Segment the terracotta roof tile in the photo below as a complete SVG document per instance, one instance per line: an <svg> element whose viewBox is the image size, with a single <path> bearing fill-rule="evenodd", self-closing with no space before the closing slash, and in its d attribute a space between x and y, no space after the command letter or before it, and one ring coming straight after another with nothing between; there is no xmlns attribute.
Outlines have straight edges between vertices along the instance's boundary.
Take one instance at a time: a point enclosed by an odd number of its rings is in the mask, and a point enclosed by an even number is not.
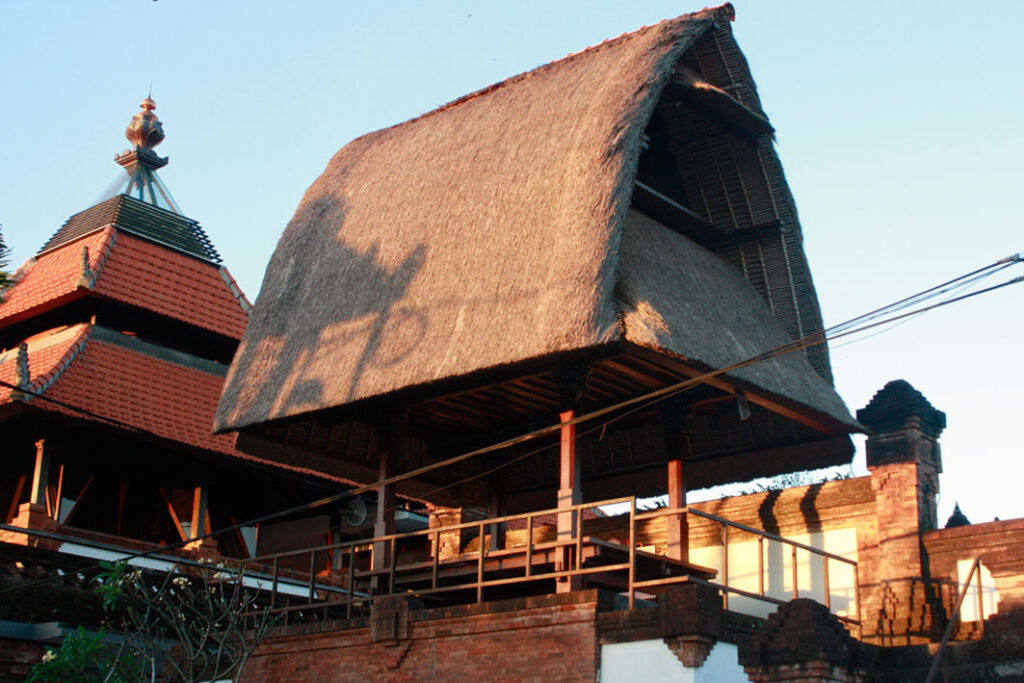
<svg viewBox="0 0 1024 683"><path fill-rule="evenodd" d="M0 308L0 323L13 322L54 307L69 298L87 295L89 287L98 295L140 307L209 330L237 339L241 338L248 320L248 302L223 267L135 237L110 226L41 255L24 267L19 280ZM83 274L82 256L84 247L89 249L89 274Z"/></svg>
<svg viewBox="0 0 1024 683"><path fill-rule="evenodd" d="M16 276L18 282L7 294L0 309L0 321L10 321L27 317L27 312L42 307L51 307L61 300L72 296L85 294L87 289L79 287L83 274L82 256L84 247L89 249L89 268L92 273L100 266L114 236L114 228L107 228L86 236L59 249L40 256L26 263Z"/></svg>
<svg viewBox="0 0 1024 683"><path fill-rule="evenodd" d="M232 434L213 435L211 431L213 418L224 378L222 376L155 357L124 345L112 343L90 336L94 326L83 324L34 336L27 340L31 389L48 398L88 410L92 414L121 422L169 440L255 462L345 483L349 482L303 468L285 466L242 453L234 448ZM80 419L95 419L71 408L37 397L28 400L35 409L62 413ZM0 381L16 384L17 349L0 355ZM0 404L13 402L6 387L0 391Z"/></svg>
<svg viewBox="0 0 1024 683"><path fill-rule="evenodd" d="M97 294L135 305L237 339L241 337L249 318L243 306L244 299L236 298L222 272L224 268L120 232L110 256L97 278L94 290Z"/></svg>

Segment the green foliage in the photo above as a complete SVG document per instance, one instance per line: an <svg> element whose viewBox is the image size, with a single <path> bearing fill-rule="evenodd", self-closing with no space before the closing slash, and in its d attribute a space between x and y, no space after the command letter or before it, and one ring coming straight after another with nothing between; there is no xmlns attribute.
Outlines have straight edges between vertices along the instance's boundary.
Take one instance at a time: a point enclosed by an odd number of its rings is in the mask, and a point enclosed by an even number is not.
<svg viewBox="0 0 1024 683"><path fill-rule="evenodd" d="M140 671L131 658L117 656L118 646L106 641L104 629L94 634L87 633L80 625L77 630L67 635L58 648L47 650L40 662L33 666L26 680L30 682L39 681L110 681L114 682L138 680Z"/></svg>
<svg viewBox="0 0 1024 683"><path fill-rule="evenodd" d="M102 605L104 612L112 612L116 607L118 602L122 596L126 579L129 578L128 565L124 562L113 563L101 561L100 566L103 571L97 576L98 584L95 589L102 598Z"/></svg>
<svg viewBox="0 0 1024 683"><path fill-rule="evenodd" d="M7 271L9 264L10 254L10 250L6 245L3 238L2 231L0 231L0 298L2 295L3 291L9 288L13 283L12 277Z"/></svg>
<svg viewBox="0 0 1024 683"><path fill-rule="evenodd" d="M181 572L144 572L123 562L101 562L94 590L101 596L106 625L118 630L119 642L111 642L104 629L92 636L79 627L77 633L70 634L58 649L49 650L41 661L32 668L29 681L73 680L96 681L177 680L215 680L240 673L248 657L276 621L267 607L257 608L258 591L246 589L241 572L230 570L222 565L204 565L180 568Z"/></svg>
<svg viewBox="0 0 1024 683"><path fill-rule="evenodd" d="M775 491L833 481L848 479L853 477L852 469L832 471L830 467L817 470L810 470L787 473L752 481L753 486L743 488L738 493L742 495Z"/></svg>

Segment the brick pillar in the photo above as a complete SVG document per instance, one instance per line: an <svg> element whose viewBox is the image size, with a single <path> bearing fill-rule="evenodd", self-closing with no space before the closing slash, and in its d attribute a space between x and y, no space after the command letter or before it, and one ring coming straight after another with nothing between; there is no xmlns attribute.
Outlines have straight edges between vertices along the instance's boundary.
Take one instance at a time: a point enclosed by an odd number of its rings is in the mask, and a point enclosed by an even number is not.
<svg viewBox="0 0 1024 683"><path fill-rule="evenodd" d="M58 524L46 512L45 507L31 503L24 503L19 506L17 514L11 521L11 526L50 532L55 532ZM17 532L4 530L0 532L0 542L49 549L55 549L61 545L59 541Z"/></svg>
<svg viewBox="0 0 1024 683"><path fill-rule="evenodd" d="M936 507L941 461L938 439L946 424L945 414L934 407L905 380L888 382L856 416L868 430L866 457L875 495L878 545L862 570L861 616L865 641L886 645L923 644L940 635L945 617L937 591L931 584L921 533L937 528Z"/></svg>
<svg viewBox="0 0 1024 683"><path fill-rule="evenodd" d="M31 481L29 502L20 505L15 516L11 521L11 525L28 529L52 532L57 529L56 514L52 516L47 513L46 491L48 484L51 465L52 446L42 439L37 441L33 476ZM0 535L0 541L20 545L53 549L59 547L59 542L49 539L16 532L2 531ZM59 506L59 500L55 503Z"/></svg>

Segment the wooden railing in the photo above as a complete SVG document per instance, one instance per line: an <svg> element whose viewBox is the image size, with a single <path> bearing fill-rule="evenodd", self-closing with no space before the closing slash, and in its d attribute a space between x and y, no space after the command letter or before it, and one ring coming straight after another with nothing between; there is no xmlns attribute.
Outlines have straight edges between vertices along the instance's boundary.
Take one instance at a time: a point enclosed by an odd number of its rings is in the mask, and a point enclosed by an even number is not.
<svg viewBox="0 0 1024 683"><path fill-rule="evenodd" d="M346 542L329 544L238 561L246 576L259 582L273 611L315 619L348 618L366 613L374 599L410 595L452 602L484 602L489 592L505 598L508 587L533 584L536 591L543 589L535 584L542 581L566 584L583 581L624 594L630 610L636 605L639 593L647 599L654 598L661 587L691 580L721 589L727 607L730 593L779 605L786 601L767 595L763 579L765 568L761 561L759 589L756 593L728 586L728 566L724 566L725 581L716 581L715 570L637 548L637 526L655 518L692 514L722 525L727 558L729 528L758 536L760 549L765 540L789 545L793 554L793 598L800 595L795 558L798 550L824 557L826 605L830 594L828 563L837 561L852 566L856 578L857 562L691 508L666 508L638 512L636 497L620 498ZM585 534L585 512L599 507L627 504L629 513L617 537L601 538ZM572 515L572 528L550 540L538 540L537 518ZM476 549L458 549L449 557L442 557L443 540L474 532L478 543ZM499 547L495 542L500 525L525 526L524 543ZM856 627L858 619L843 615L842 620Z"/></svg>

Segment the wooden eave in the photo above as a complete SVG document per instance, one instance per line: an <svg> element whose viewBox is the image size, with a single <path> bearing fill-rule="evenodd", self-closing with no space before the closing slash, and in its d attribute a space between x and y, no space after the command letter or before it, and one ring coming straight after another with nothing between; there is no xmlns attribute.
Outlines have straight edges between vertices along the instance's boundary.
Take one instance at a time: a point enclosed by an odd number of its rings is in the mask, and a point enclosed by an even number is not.
<svg viewBox="0 0 1024 683"><path fill-rule="evenodd" d="M409 390L350 406L240 431L235 447L253 455L365 483L377 481L377 441L380 430L399 429L405 440L398 470L406 471L557 423L561 404L552 369L559 363L587 362L589 370L580 412L610 406L705 374L706 370L689 361L624 342L592 351L495 371L468 386L462 381ZM725 377L706 378L682 394L693 411L694 480L711 482L725 470L760 476L787 465L802 469L849 460L848 428L830 417ZM501 479L509 496L525 505L546 505L558 476L553 452L557 436L553 434L463 463L447 472L437 472L397 485L399 494L444 505L488 503L487 487ZM634 405L629 414L612 413L618 419L597 431L591 430L597 423L581 425L578 433L585 460L584 479L587 500L612 495L617 485L642 496L662 493L664 456L658 403ZM747 422L738 417L737 394L745 396L754 414ZM820 465L814 448L822 445Z"/></svg>

